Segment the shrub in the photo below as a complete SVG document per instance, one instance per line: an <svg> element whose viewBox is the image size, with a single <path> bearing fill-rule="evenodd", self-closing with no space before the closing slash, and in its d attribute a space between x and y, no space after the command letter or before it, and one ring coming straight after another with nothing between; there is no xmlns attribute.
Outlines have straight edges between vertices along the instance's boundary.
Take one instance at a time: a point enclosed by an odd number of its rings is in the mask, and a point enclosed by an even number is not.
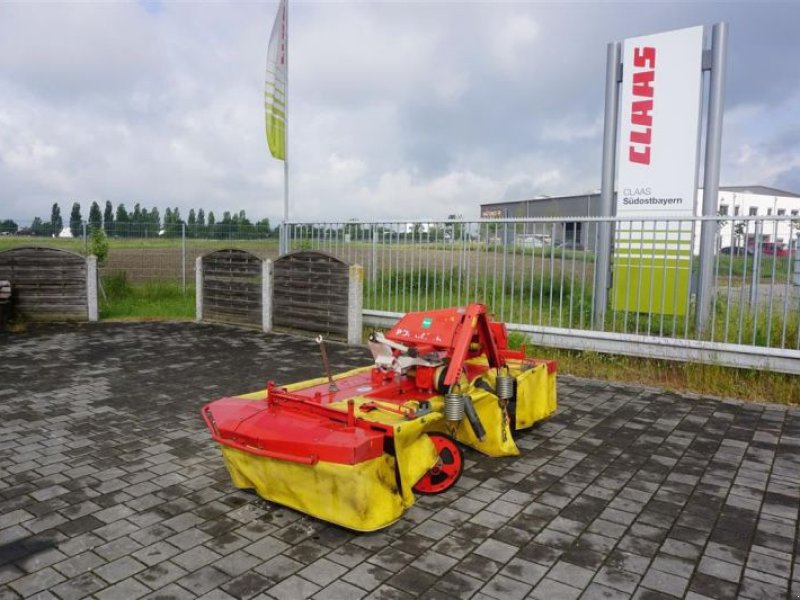
<svg viewBox="0 0 800 600"><path fill-rule="evenodd" d="M131 296L133 292L132 287L127 278L127 274L123 271L107 274L103 278L103 286L107 297L109 301L120 300L126 299Z"/></svg>
<svg viewBox="0 0 800 600"><path fill-rule="evenodd" d="M109 246L106 234L102 228L94 227L92 229L89 241L89 249L90 253L97 257L97 261L99 266L104 264L108 256Z"/></svg>

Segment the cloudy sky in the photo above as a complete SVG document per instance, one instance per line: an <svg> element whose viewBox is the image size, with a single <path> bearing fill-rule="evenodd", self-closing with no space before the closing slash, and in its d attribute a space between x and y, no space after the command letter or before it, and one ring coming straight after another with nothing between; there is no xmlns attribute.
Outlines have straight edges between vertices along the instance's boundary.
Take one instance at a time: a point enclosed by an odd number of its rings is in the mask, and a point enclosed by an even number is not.
<svg viewBox="0 0 800 600"><path fill-rule="evenodd" d="M292 0L290 7L289 143L291 218L301 220L442 218L454 213L475 219L481 202L586 192L599 188L606 43L610 41L687 26L729 22L730 38L722 172L722 185L764 184L800 192L800 2L557 3L533 2L329 2ZM281 219L284 164L269 157L264 138L263 89L266 47L278 2L148 2L0 2L0 218L49 218L50 205L58 200L64 213L74 200L82 202L85 217L90 201L179 207L184 217L191 207L215 211L246 209L249 218Z"/></svg>

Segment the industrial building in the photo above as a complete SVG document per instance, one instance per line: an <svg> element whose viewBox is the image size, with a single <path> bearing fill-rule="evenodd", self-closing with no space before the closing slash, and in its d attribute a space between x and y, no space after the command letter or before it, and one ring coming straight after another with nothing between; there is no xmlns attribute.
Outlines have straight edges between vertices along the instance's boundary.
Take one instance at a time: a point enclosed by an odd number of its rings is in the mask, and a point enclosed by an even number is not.
<svg viewBox="0 0 800 600"><path fill-rule="evenodd" d="M538 245L544 239L551 239L567 245L574 245L593 250L596 243L596 227L581 221L582 218L599 216L599 192L587 194L555 197L541 196L525 200L482 204L480 215L483 219L546 218L577 217L574 222L560 223L556 226L545 224L528 224L513 228L514 243ZM719 187L718 215L729 216L730 220L722 222L720 230L720 245L725 246L736 237L733 222L737 216L787 216L785 221L764 223L762 240L788 244L799 232L792 228L790 217L800 216L800 194L764 186L763 185ZM695 214L699 214L702 205L703 189L698 189Z"/></svg>

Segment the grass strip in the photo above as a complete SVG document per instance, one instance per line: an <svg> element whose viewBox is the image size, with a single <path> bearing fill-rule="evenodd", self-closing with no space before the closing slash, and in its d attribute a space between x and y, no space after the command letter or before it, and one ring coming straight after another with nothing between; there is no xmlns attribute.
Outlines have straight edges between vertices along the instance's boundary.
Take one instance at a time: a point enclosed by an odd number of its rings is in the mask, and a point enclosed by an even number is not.
<svg viewBox="0 0 800 600"><path fill-rule="evenodd" d="M784 374L700 364L666 361L582 351L573 351L527 345L524 334L511 332L511 343L514 348L526 343L529 354L558 360L560 373L618 382L656 386L670 390L753 401L763 401L794 405L800 404L800 378ZM157 320L192 320L195 315L195 296L193 288L188 288L184 294L179 283L159 281L131 284L123 272L103 276L104 298L101 292L101 319ZM410 277L408 282L394 280L395 288L406 292L409 306L419 298L410 284L415 279ZM581 297L580 310L586 310L586 300ZM387 293L380 304L391 304ZM549 288L544 281L535 286ZM445 299L431 299L432 303L437 300L444 305ZM791 327L796 331L796 324L792 322Z"/></svg>
<svg viewBox="0 0 800 600"><path fill-rule="evenodd" d="M746 401L769 402L795 406L800 405L800 377L787 374L701 364L632 357L585 351L576 351L525 345L529 355L557 360L559 373L620 383L627 383L657 387L676 392L737 399ZM510 341L517 346L524 342L524 336L512 332Z"/></svg>
<svg viewBox="0 0 800 600"><path fill-rule="evenodd" d="M193 288L187 288L185 294L180 283L168 281L150 281L131 285L124 272L107 275L102 278L102 289L100 293L100 319L164 320L190 320L195 318L195 294Z"/></svg>

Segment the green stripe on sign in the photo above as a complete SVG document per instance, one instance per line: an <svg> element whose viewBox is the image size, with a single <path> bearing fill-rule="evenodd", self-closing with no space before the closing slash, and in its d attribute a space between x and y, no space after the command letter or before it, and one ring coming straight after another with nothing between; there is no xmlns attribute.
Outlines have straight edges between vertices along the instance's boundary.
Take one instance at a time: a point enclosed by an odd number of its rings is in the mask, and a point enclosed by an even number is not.
<svg viewBox="0 0 800 600"><path fill-rule="evenodd" d="M614 262L611 301L613 310L637 313L647 313L682 316L686 314L688 306L690 272L688 268L689 261L685 260L670 261L665 266L662 259L641 259L631 258L627 260Z"/></svg>
<svg viewBox="0 0 800 600"><path fill-rule="evenodd" d="M615 245L619 246L636 245L642 244L649 245L659 245L674 244L684 246L692 246L692 240L687 238L682 239L674 238L631 238L618 236L615 240Z"/></svg>
<svg viewBox="0 0 800 600"><path fill-rule="evenodd" d="M672 228L626 228L618 227L614 230L618 232L649 233L653 233L682 234L685 236L693 233L691 228L678 229Z"/></svg>
<svg viewBox="0 0 800 600"><path fill-rule="evenodd" d="M690 250L665 249L651 248L645 247L641 249L635 248L616 248L614 254L614 258L623 257L633 257L648 258L655 256L663 258L665 256L675 259L688 260L692 253Z"/></svg>

